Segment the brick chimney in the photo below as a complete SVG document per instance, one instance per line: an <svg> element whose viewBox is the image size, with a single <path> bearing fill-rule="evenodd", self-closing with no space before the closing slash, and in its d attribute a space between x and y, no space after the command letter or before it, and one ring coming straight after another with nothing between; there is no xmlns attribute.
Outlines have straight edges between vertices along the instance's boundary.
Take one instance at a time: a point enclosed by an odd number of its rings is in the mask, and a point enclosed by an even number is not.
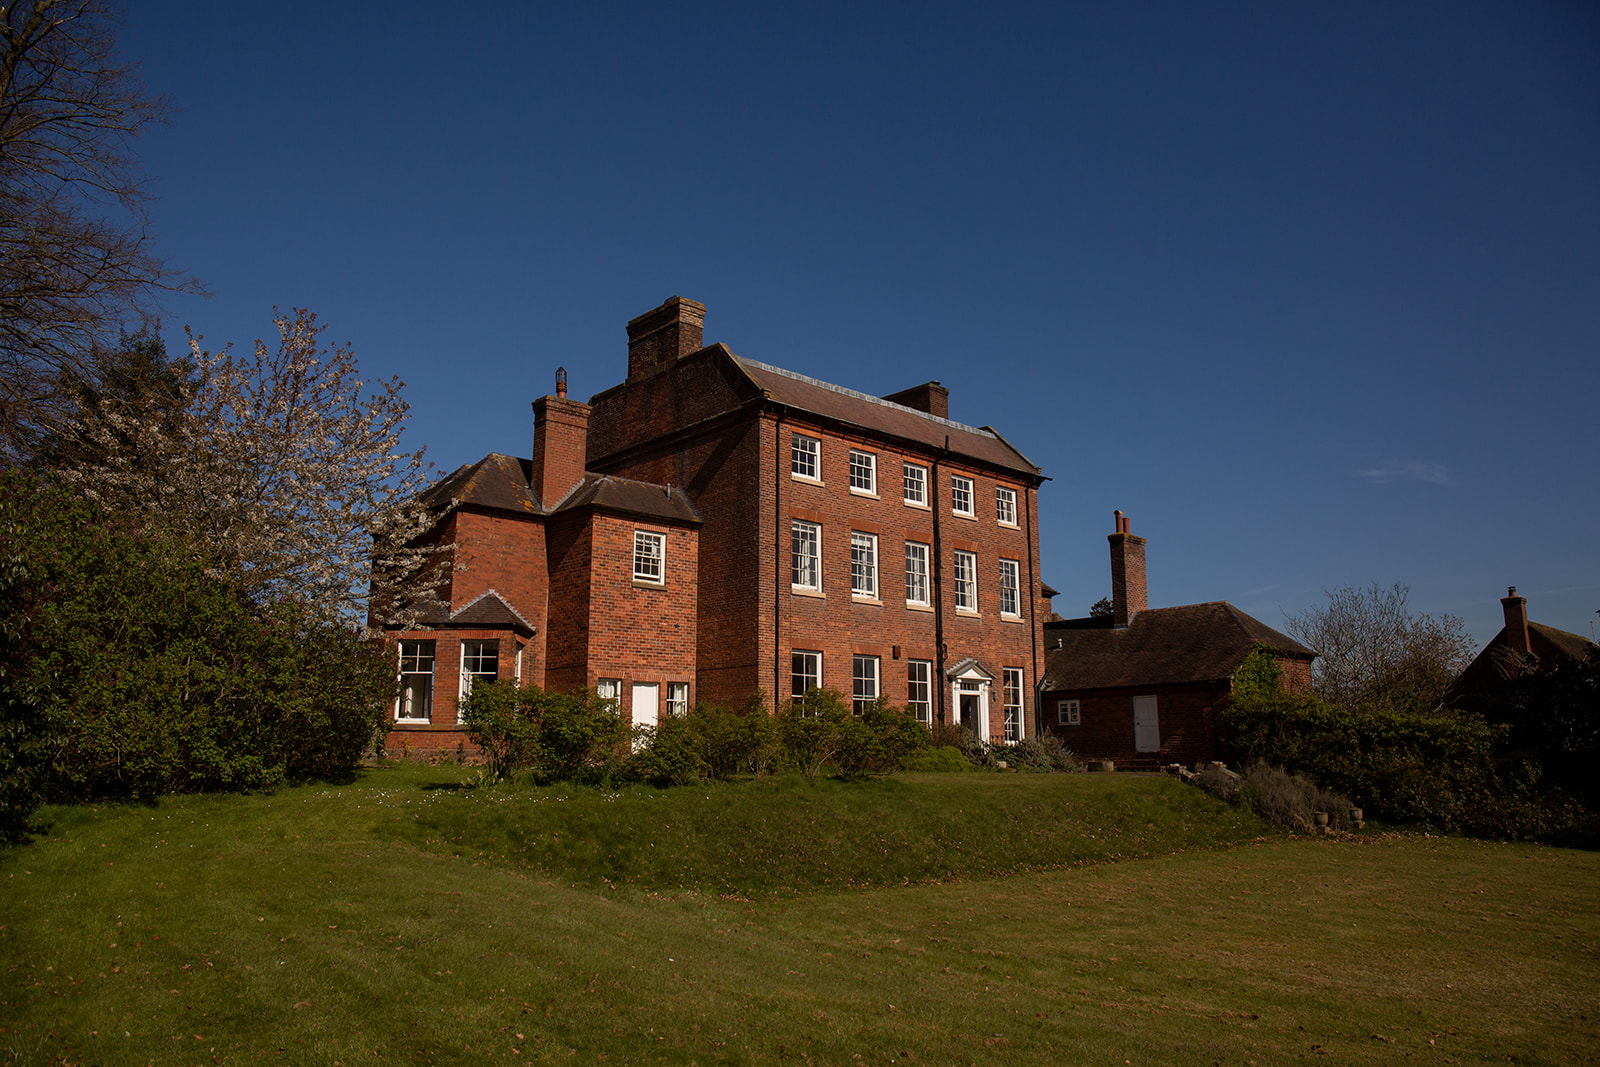
<svg viewBox="0 0 1600 1067"><path fill-rule="evenodd" d="M884 397L885 400L943 418L948 418L949 402L949 390L938 381L931 381Z"/></svg>
<svg viewBox="0 0 1600 1067"><path fill-rule="evenodd" d="M1508 595L1501 600L1505 622L1504 632L1508 648L1524 656L1531 655L1531 651L1526 604L1526 598L1517 595L1516 587L1508 587Z"/></svg>
<svg viewBox="0 0 1600 1067"><path fill-rule="evenodd" d="M1148 607L1145 551L1146 539L1129 533L1129 519L1119 510L1114 513L1116 532L1108 536L1110 546L1112 581L1113 623L1116 628L1127 627L1134 617Z"/></svg>
<svg viewBox="0 0 1600 1067"><path fill-rule="evenodd" d="M629 344L628 381L644 377L682 357L703 348L703 326L706 310L703 304L673 296L657 308L633 319L627 325Z"/></svg>
<svg viewBox="0 0 1600 1067"><path fill-rule="evenodd" d="M590 410L589 405L566 398L566 377L563 369L557 372L557 396L546 395L532 402L535 424L530 485L542 504L549 508L562 499L583 479L586 463L587 433Z"/></svg>

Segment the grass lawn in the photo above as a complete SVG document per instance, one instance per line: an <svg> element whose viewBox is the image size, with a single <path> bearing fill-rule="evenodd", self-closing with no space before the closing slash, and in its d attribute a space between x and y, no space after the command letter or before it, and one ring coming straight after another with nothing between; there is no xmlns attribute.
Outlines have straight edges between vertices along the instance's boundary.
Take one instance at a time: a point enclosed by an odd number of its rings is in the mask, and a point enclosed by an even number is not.
<svg viewBox="0 0 1600 1067"><path fill-rule="evenodd" d="M458 789L462 771L409 768L371 772L353 786L288 789L271 796L174 798L153 806L50 809L48 837L0 854L0 1063L700 1063L1197 1063L1593 1063L1600 1039L1600 854L1405 835L1332 840L1285 837L1170 779L1120 775L934 775L870 784L745 783L684 790Z"/></svg>

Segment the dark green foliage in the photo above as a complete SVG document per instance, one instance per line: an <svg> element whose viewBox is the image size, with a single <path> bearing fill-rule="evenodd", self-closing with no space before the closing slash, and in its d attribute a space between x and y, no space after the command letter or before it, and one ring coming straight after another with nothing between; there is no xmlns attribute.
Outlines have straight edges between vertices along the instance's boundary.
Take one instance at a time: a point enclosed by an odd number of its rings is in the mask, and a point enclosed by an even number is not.
<svg viewBox="0 0 1600 1067"><path fill-rule="evenodd" d="M1544 783L1538 766L1507 758L1508 729L1472 715L1367 710L1356 712L1257 684L1266 673L1258 650L1240 671L1248 683L1237 689L1218 717L1219 744L1228 762L1246 766L1260 760L1306 776L1353 799L1371 815L1390 821L1495 837L1527 838L1577 844L1597 840L1595 817L1565 793Z"/></svg>
<svg viewBox="0 0 1600 1067"><path fill-rule="evenodd" d="M850 711L837 692L813 687L800 699L781 704L775 716L785 759L806 778L816 778L824 765L832 761L841 741L844 723L850 716Z"/></svg>
<svg viewBox="0 0 1600 1067"><path fill-rule="evenodd" d="M663 717L655 727L642 729L638 749L626 765L625 775L660 787L684 785L705 779L710 771L703 754L702 737L690 715L668 715Z"/></svg>
<svg viewBox="0 0 1600 1067"><path fill-rule="evenodd" d="M0 611L7 640L0 691L10 761L3 790L12 822L29 797L67 801L111 797L145 798L171 792L265 788L282 780L348 774L373 736L394 683L387 657L362 643L357 635L289 603L252 607L174 545L122 525L77 497L12 475L0 482L0 555L11 590Z"/></svg>
<svg viewBox="0 0 1600 1067"><path fill-rule="evenodd" d="M906 761L904 770L915 772L936 772L940 773L965 772L971 770L971 765L962 749L951 746L934 747L930 746L911 755Z"/></svg>
<svg viewBox="0 0 1600 1067"><path fill-rule="evenodd" d="M499 779L524 771L537 782L600 780L613 771L627 742L626 728L614 702L586 690L573 694L551 692L533 686L519 687L510 681L475 685L461 707L462 720L472 741L489 753L493 775Z"/></svg>
<svg viewBox="0 0 1600 1067"><path fill-rule="evenodd" d="M834 761L841 775L846 778L859 778L891 773L901 769L909 758L929 744L929 731L902 708L891 706L881 699L866 706L860 714L849 716L841 726L841 737Z"/></svg>
<svg viewBox="0 0 1600 1067"><path fill-rule="evenodd" d="M1114 618L1114 605L1110 598L1103 597L1090 607L1089 618Z"/></svg>
<svg viewBox="0 0 1600 1067"><path fill-rule="evenodd" d="M1487 712L1494 721L1505 723L1510 728L1509 748L1515 753L1538 764L1548 781L1576 795L1592 808L1600 807L1600 773L1595 772L1600 760L1600 648L1591 646L1585 660L1575 662L1559 656L1551 656L1536 670L1518 674L1508 682L1498 705Z"/></svg>

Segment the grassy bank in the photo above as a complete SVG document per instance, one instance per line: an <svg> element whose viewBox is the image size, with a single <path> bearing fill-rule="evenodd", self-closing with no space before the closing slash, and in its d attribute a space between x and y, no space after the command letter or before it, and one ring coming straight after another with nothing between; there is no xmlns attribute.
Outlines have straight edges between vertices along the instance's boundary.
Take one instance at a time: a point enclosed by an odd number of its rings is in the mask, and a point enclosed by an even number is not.
<svg viewBox="0 0 1600 1067"><path fill-rule="evenodd" d="M447 772L381 771L350 787L288 790L270 797L180 798L149 808L54 810L50 837L0 856L0 1059L4 1062L184 1063L481 1062L963 1062L1390 1062L1403 1054L1456 1062L1584 1063L1600 1035L1594 854L1413 837L1359 843L1282 838L1171 782L1141 777L960 775L853 787L780 783L670 792L456 791Z"/></svg>

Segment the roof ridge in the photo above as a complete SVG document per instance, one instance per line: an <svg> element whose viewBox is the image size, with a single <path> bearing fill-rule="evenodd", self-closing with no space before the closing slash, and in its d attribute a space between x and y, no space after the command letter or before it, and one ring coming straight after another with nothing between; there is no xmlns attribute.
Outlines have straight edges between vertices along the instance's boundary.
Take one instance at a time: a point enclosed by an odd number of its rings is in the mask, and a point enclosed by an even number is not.
<svg viewBox="0 0 1600 1067"><path fill-rule="evenodd" d="M821 388L878 405L915 414L936 423L964 431L993 438L1012 447L991 429L976 427L878 397L866 393L735 354L729 350L729 354L735 361ZM1018 456L1031 465L1031 461L1017 451Z"/></svg>
<svg viewBox="0 0 1600 1067"><path fill-rule="evenodd" d="M449 618L453 619L467 610L490 597L495 599L521 622L530 629L534 629L525 617L494 588L490 587L464 604L459 608L450 612Z"/></svg>

